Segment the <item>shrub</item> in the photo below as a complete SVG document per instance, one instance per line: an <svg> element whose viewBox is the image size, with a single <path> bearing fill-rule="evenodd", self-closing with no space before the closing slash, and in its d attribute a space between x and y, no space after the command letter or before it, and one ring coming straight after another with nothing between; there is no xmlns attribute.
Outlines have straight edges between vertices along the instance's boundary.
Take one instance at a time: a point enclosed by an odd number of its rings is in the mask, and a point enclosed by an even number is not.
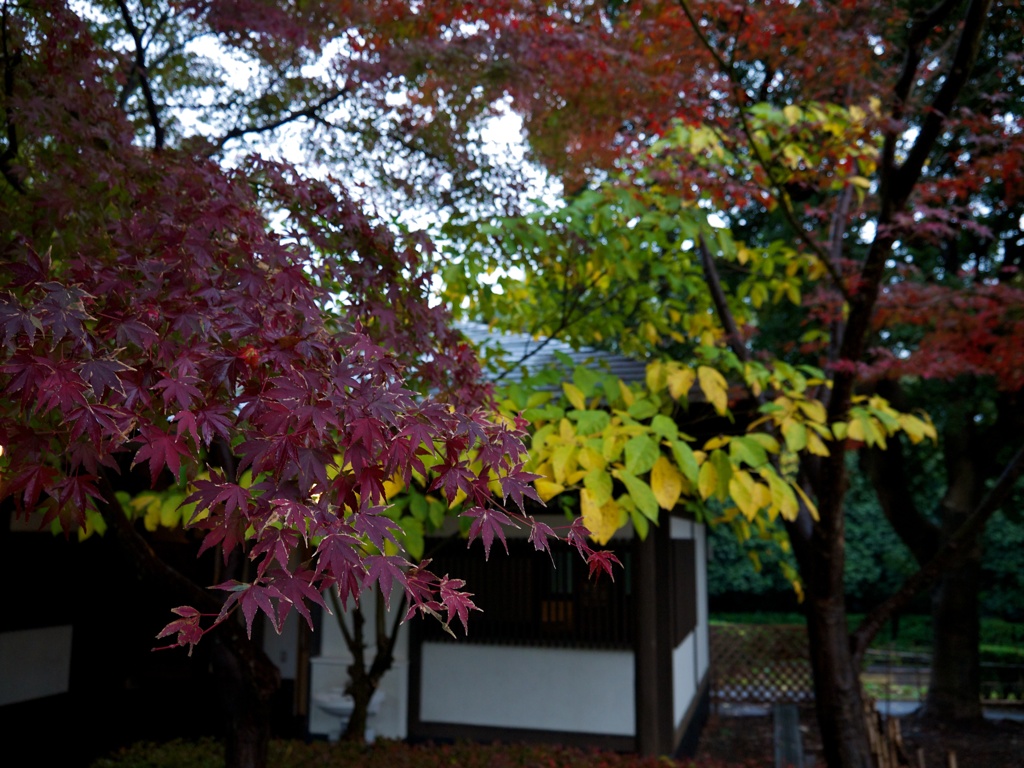
<svg viewBox="0 0 1024 768"><path fill-rule="evenodd" d="M379 740L371 745L319 742L275 741L271 743L268 765L273 768L743 768L739 765L706 761L678 761L663 757L658 758L545 745L495 744L486 745L470 743L410 745L399 741ZM223 747L212 739L203 739L192 742L177 740L162 744L141 742L122 749L113 755L94 762L90 768L224 768Z"/></svg>

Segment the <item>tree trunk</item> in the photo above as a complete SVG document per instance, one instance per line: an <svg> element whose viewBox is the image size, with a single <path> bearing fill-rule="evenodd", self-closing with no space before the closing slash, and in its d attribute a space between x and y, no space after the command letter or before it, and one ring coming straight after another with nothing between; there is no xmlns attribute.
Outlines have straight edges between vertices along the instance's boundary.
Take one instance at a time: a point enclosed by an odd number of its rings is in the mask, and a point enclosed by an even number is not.
<svg viewBox="0 0 1024 768"><path fill-rule="evenodd" d="M840 595L827 599L810 600L807 606L807 622L811 664L814 678L816 712L827 764L831 768L873 768L858 670L851 654L844 599Z"/></svg>
<svg viewBox="0 0 1024 768"><path fill-rule="evenodd" d="M873 450L861 451L861 465L871 478L882 508L897 534L912 552L919 565L923 566L935 556L944 542L954 534L980 502L984 489L984 477L990 473L1002 434L994 430L979 433L974 425L972 408L949 408L943 432L943 454L946 472L946 490L935 516L940 524L936 525L920 515L909 485L909 471L904 464L902 444L897 440L884 452ZM982 551L979 535L967 550L942 570L932 594L932 615L933 651L928 692L924 712L929 717L946 722L980 719L980 625L978 601ZM883 393L895 399L903 399L897 390Z"/></svg>
<svg viewBox="0 0 1024 768"><path fill-rule="evenodd" d="M263 663L271 664L258 649L240 649L237 645L237 638L230 635L226 638L218 637L213 655L213 668L218 681L225 721L225 768L265 768L268 763L268 749L270 737L270 718L271 698L277 686L276 675L269 674Z"/></svg>
<svg viewBox="0 0 1024 768"><path fill-rule="evenodd" d="M924 709L926 716L942 720L959 721L981 718L980 691L980 624L978 598L980 587L982 547L980 534L970 547L942 572L933 594L932 612L933 626L933 654L928 693ZM943 436L947 486L939 511L943 539L948 538L962 525L984 494L984 478L991 471L994 437L975 429L972 408L958 408L949 416Z"/></svg>
<svg viewBox="0 0 1024 768"><path fill-rule="evenodd" d="M244 627L233 619L228 619L215 630L211 638L216 644L213 656L214 671L219 681L225 716L226 768L266 768L270 733L270 713L271 699L280 682L278 669L255 643L248 638ZM105 491L100 508L110 532L134 574L146 578L153 586L154 590L176 602L188 602L208 614L216 614L222 605L213 595L161 559L128 519L108 482L104 480L101 484Z"/></svg>
<svg viewBox="0 0 1024 768"><path fill-rule="evenodd" d="M926 716L944 721L980 720L982 716L980 697L980 626L978 599L981 566L980 547L974 547L965 562L960 562L944 571L933 594L932 622L933 626L933 652L928 691L924 711Z"/></svg>

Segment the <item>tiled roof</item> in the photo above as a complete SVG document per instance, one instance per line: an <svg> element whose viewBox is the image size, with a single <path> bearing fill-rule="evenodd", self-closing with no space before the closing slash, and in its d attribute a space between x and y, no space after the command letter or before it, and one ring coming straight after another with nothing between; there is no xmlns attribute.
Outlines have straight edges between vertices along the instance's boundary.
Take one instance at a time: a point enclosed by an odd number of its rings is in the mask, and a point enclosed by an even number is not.
<svg viewBox="0 0 1024 768"><path fill-rule="evenodd" d="M505 361L514 365L513 369L501 377L505 381L518 381L525 375L532 375L553 365L570 370L559 357L563 355L572 361L572 365L587 364L607 370L627 382L644 381L647 362L588 347L576 349L564 342L550 338L534 338L528 334L505 332L493 329L481 322L461 321L454 324L475 346L503 352Z"/></svg>

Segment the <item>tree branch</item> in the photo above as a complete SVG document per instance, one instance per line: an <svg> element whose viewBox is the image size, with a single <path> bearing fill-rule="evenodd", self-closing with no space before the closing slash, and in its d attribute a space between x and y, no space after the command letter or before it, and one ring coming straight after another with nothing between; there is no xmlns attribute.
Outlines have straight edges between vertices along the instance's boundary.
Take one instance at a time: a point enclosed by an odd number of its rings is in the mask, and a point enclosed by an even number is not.
<svg viewBox="0 0 1024 768"><path fill-rule="evenodd" d="M3 68L3 84L5 103L5 119L7 139L7 145L0 157L0 174L15 191L23 195L27 194L27 189L10 164L17 156L19 149L18 133L11 107L15 84L15 69L20 62L23 54L20 50L10 52L8 38L8 16L7 7L5 3L0 21L0 46L2 46Z"/></svg>
<svg viewBox="0 0 1024 768"><path fill-rule="evenodd" d="M337 100L347 92L347 88L343 87L326 95L314 103L303 108L290 111L278 118L257 126L239 126L231 129L218 138L212 141L213 149L210 154L220 151L228 141L249 135L266 133L271 132L287 124L302 118L317 119L320 111Z"/></svg>
<svg viewBox="0 0 1024 768"><path fill-rule="evenodd" d="M165 129L160 119L159 110L149 81L145 56L145 46L142 38L142 34L135 25L125 0L116 0L127 30L133 39L135 47L135 59L129 81L132 75L138 75L138 84L142 90L147 113L151 125L154 131L154 146L156 150L161 150L165 142Z"/></svg>
<svg viewBox="0 0 1024 768"><path fill-rule="evenodd" d="M910 549L919 565L924 565L935 555L940 545L940 533L938 527L921 514L907 484L907 472L905 466L902 442L894 437L886 451L875 448L861 450L858 455L860 467L870 479L879 503L885 516L903 543Z"/></svg>
<svg viewBox="0 0 1024 768"><path fill-rule="evenodd" d="M745 103L748 97L735 76L735 68L732 62L726 61L701 30L698 22L687 0L677 0L700 42L727 76L731 83L741 128L751 152L757 163L767 175L772 193L787 224L796 236L812 253L829 275L835 287L848 302L851 296L843 278L832 262L827 251L806 232L799 222L783 184L777 180L774 165L769 158L765 158L754 139L753 131L746 113Z"/></svg>
<svg viewBox="0 0 1024 768"><path fill-rule="evenodd" d="M1024 446L1022 446L1005 467L999 479L965 521L946 541L929 562L906 580L900 589L868 614L851 637L851 650L854 656L855 663L859 665L870 643L892 615L909 603L920 591L933 583L941 573L943 569L973 543L991 517L1000 507L1012 491L1017 480L1024 472Z"/></svg>
<svg viewBox="0 0 1024 768"><path fill-rule="evenodd" d="M978 56L983 32L992 0L972 0L967 10L957 49L942 86L929 107L918 135L905 161L895 172L890 192L895 207L902 207L921 174L925 163L945 123L968 79ZM944 2L941 7L945 7L950 2Z"/></svg>
<svg viewBox="0 0 1024 768"><path fill-rule="evenodd" d="M152 548L130 521L118 500L108 477L102 476L97 484L103 496L97 501L99 510L122 554L129 562L133 574L147 578L168 594L172 600L192 605L203 613L218 615L223 605L214 595L165 562ZM245 627L238 621L229 619L217 625L213 632L228 652L247 670L248 680L252 681L253 690L259 697L269 697L279 684L280 680L277 668L246 634Z"/></svg>
<svg viewBox="0 0 1024 768"><path fill-rule="evenodd" d="M732 350L742 362L749 362L749 353L741 338L738 327L727 303L713 258L708 249L702 233L698 238L698 246L701 256L703 272L715 307L727 335L727 342Z"/></svg>

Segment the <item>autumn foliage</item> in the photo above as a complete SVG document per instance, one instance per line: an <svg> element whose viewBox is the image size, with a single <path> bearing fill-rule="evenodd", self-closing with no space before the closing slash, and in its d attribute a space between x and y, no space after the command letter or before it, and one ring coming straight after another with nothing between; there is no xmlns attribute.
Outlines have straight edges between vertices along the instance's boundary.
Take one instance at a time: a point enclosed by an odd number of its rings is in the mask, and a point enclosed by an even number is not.
<svg viewBox="0 0 1024 768"><path fill-rule="evenodd" d="M0 273L0 428L2 496L15 503L19 515L64 528L104 528L122 512L117 491L185 484L191 526L204 532L201 548L244 553L253 565L252 579L217 585L226 595L220 615L208 619L187 605L160 635L189 646L237 607L250 625L260 610L278 627L293 608L305 618L326 589L337 589L344 601L375 585L388 599L398 590L408 597L409 613L426 612L465 625L473 604L464 584L404 558L384 489L393 477L435 489L450 503L465 499L462 514L473 521L469 535L490 544L514 518L531 527L537 548L546 548L551 529L500 505L509 498L520 511L531 490L518 424L495 419L475 356L448 324L446 312L428 301L429 276L423 258L430 244L418 238L401 239L368 219L336 181L310 181L288 166L253 158L234 171L184 149L142 147L111 93L103 53L79 18L59 2L43 2L26 9L3 5L4 91L0 104L8 126L0 203L2 266ZM569 537L599 567L606 564L576 526ZM272 228L267 211L287 214Z"/></svg>

